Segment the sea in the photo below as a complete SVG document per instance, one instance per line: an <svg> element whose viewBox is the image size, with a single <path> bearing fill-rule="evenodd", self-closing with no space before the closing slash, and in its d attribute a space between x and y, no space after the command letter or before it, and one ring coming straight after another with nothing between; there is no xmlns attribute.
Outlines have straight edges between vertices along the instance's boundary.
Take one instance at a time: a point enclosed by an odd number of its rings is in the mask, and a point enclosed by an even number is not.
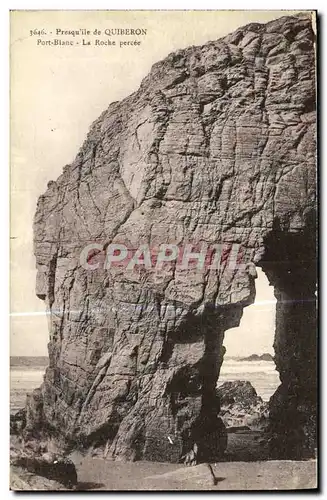
<svg viewBox="0 0 327 500"><path fill-rule="evenodd" d="M238 358L228 359L225 358L221 370L218 385L226 381L246 380L250 382L264 401L268 401L279 385L280 383L279 375L275 368L274 361L245 361ZM14 413L25 406L26 394L36 388L42 383L45 370L48 364L48 357L30 357L26 356L20 357L13 356L10 360L10 412Z"/></svg>
<svg viewBox="0 0 327 500"><path fill-rule="evenodd" d="M276 368L274 361L246 361L239 358L227 359L225 358L222 365L218 382L218 386L222 383L228 381L235 381L240 380L249 381L256 390L257 394L265 401L269 401L270 397L274 394L277 388L280 384L279 374Z"/></svg>

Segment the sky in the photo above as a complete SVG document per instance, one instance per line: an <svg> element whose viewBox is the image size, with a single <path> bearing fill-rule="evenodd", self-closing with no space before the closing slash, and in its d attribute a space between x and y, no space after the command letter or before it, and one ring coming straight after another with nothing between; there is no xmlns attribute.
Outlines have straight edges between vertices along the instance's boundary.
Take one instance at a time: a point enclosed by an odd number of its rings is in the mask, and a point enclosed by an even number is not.
<svg viewBox="0 0 327 500"><path fill-rule="evenodd" d="M48 181L56 179L61 173L63 167L74 159L84 139L91 124L111 102L120 100L136 90L155 62L164 58L171 52L192 45L200 45L219 38L250 22L264 22L296 12L291 11L145 11L16 11L11 14L11 235L11 336L11 355L47 355L48 334L44 303L35 296L35 259L33 253L33 240L32 225L37 199L46 189ZM253 353L272 352L275 306L273 292L263 273L259 271L256 303L245 309L240 328L226 332L225 343L229 355L245 355ZM37 45L38 36L30 33L36 28L43 29L47 32L72 29L141 28L148 29L140 47L65 47Z"/></svg>

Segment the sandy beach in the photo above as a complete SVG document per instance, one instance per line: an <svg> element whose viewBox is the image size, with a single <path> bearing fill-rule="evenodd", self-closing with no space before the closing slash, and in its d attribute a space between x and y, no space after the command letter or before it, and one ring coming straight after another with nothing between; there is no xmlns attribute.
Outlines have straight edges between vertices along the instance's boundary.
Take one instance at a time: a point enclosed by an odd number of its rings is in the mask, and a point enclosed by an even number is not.
<svg viewBox="0 0 327 500"><path fill-rule="evenodd" d="M304 461L269 461L247 462L228 462L212 464L212 468L217 480L217 484L213 485L209 469L205 463L194 467L187 467L177 464L142 462L127 463L87 457L79 457L75 455L74 459L78 473L78 489L83 491L88 490L124 490L128 491L153 490L163 491L182 490L214 490L218 491L257 490L286 490L313 489L317 487L316 478L316 460ZM16 490L28 489L47 490L54 488L58 489L53 483L37 476L23 475L23 479L19 469L15 469L12 474L11 481L11 489Z"/></svg>
<svg viewBox="0 0 327 500"><path fill-rule="evenodd" d="M216 486L213 485L208 467L204 464L193 467L187 467L180 465L144 463L123 464L115 462L109 463L100 459L86 459L81 462L79 473L80 489L83 484L90 484L92 489L135 490L242 490L310 489L316 487L315 475L316 465L315 461L305 462L278 461L262 462L228 462L211 465L218 482Z"/></svg>
<svg viewBox="0 0 327 500"><path fill-rule="evenodd" d="M76 450L68 456L74 463L76 468L78 481L77 489L81 491L91 491L95 490L110 491L124 490L129 491L156 490L160 491L193 490L239 491L244 490L288 490L313 489L317 487L317 460L302 461L280 460L269 460L262 433L243 431L229 432L228 445L223 461L211 464L216 480L215 486L207 463L191 467L180 464L140 461L130 462L106 460L99 456L84 455ZM63 485L28 472L16 466L11 466L11 489L16 491L37 490L49 491L66 489ZM13 446L16 441L12 438Z"/></svg>

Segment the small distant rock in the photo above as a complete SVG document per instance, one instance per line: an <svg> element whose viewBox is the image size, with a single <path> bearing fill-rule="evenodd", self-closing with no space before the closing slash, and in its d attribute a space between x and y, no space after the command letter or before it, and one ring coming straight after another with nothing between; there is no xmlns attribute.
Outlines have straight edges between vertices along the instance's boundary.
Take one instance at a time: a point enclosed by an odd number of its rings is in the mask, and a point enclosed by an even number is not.
<svg viewBox="0 0 327 500"><path fill-rule="evenodd" d="M253 354L247 357L241 358L240 361L274 361L274 359L272 355L268 353L265 353L261 355L255 354Z"/></svg>

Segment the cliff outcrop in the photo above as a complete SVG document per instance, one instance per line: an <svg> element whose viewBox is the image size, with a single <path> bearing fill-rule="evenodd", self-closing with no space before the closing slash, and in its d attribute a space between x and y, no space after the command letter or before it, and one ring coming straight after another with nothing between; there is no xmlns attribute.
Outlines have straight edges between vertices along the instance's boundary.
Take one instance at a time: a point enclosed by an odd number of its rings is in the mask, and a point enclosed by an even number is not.
<svg viewBox="0 0 327 500"><path fill-rule="evenodd" d="M34 226L34 238L37 273L37 293L49 312L49 364L42 387L28 399L26 433L50 432L76 447L95 448L107 457L178 462L199 435L200 442L215 439L217 458L223 453L221 441L212 428L217 422L216 385L223 356L222 344L225 330L238 326L244 307L255 300L255 265L262 265L282 302L277 306L276 361L282 383L275 400L278 411L271 408L273 435L283 434L292 414L300 415L295 423L302 428L313 425L315 370L315 246L316 171L315 56L311 18L287 16L267 24L250 24L217 41L175 52L154 66L135 93L120 102L115 102L95 121L73 163L65 166L61 175L38 200ZM295 452L292 437L283 452L291 456L308 446L305 435ZM189 254L209 250L204 260ZM196 432L205 422L208 436ZM281 406L286 419L278 421ZM128 248L125 260L121 259L123 248ZM177 249L176 259L167 257ZM285 333L286 316L290 320Z"/></svg>

